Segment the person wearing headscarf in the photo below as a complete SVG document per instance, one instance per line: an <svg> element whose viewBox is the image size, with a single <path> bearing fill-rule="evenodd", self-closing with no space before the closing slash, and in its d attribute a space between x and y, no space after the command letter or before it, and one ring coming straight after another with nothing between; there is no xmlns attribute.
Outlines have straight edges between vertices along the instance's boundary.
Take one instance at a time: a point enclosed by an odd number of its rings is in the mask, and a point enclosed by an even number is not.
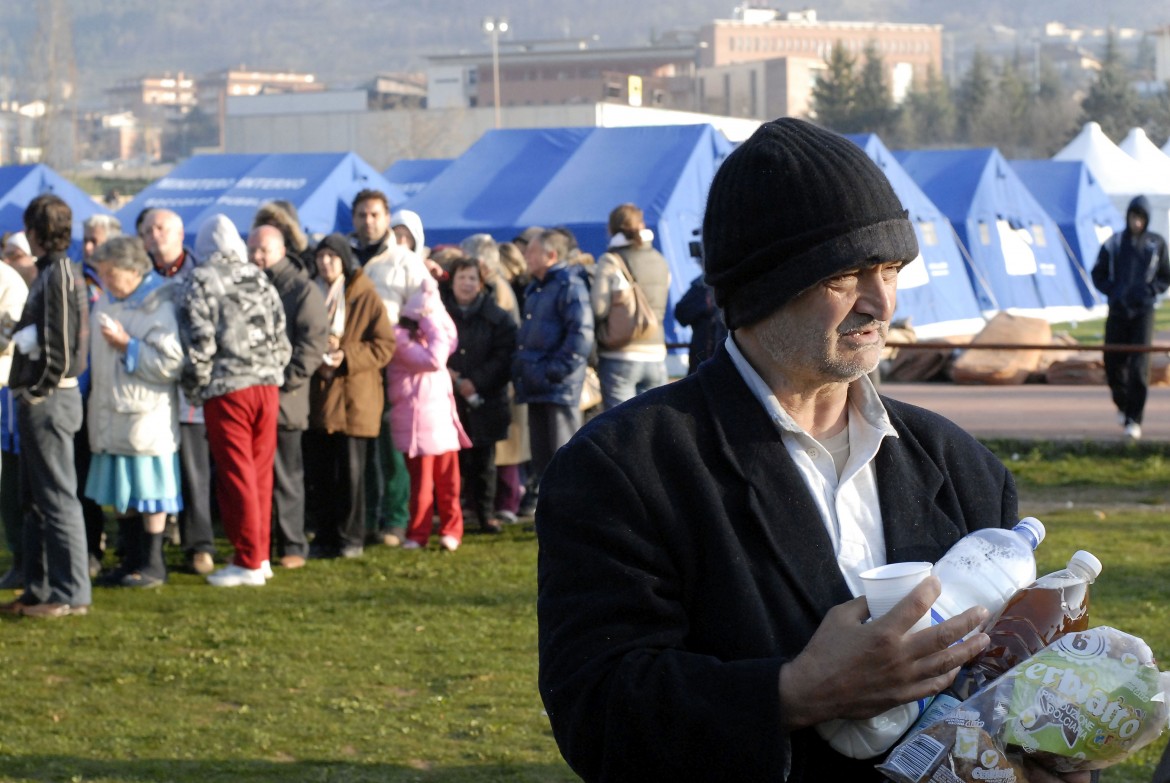
<svg viewBox="0 0 1170 783"><path fill-rule="evenodd" d="M395 334L386 310L370 278L364 273L345 236L333 233L321 240L316 249L316 282L324 296L328 329L328 350L310 382L310 420L304 443L306 487L306 525L317 530L309 557L360 557L363 553L365 534L365 478L367 453L380 432L385 396L382 372L395 352Z"/></svg>

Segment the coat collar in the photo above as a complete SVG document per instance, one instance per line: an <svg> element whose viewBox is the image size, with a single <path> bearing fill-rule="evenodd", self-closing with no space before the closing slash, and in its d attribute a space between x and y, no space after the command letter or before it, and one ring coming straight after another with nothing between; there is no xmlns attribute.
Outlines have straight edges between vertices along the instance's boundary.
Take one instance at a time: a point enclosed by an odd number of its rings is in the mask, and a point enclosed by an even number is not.
<svg viewBox="0 0 1170 783"><path fill-rule="evenodd" d="M720 345L714 357L702 365L697 374L711 412L722 454L743 484L731 490L743 493L751 514L751 519L731 520L749 540L762 538L773 562L786 574L788 584L796 586L812 612L819 614L852 597L837 564L830 538L811 495L782 442L781 436L734 366L724 346Z"/></svg>
<svg viewBox="0 0 1170 783"><path fill-rule="evenodd" d="M725 347L720 345L713 359L703 364L697 374L715 427L722 454L742 484L729 490L744 493L752 518L732 521L754 539L762 536L773 561L799 589L810 608L820 614L853 597L839 569L829 535L810 492L791 459L779 433L735 367ZM887 406L899 438L886 438L875 459L888 562L936 559L947 546L935 531L955 528L932 501L943 484L944 477L908 430L903 418Z"/></svg>

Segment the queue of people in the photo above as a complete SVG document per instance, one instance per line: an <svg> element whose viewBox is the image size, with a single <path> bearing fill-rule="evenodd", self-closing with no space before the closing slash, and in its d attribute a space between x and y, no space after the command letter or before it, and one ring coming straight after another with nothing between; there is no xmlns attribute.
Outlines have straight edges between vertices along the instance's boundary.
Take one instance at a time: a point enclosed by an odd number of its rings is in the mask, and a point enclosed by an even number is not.
<svg viewBox="0 0 1170 783"><path fill-rule="evenodd" d="M257 211L246 243L230 219L215 214L200 225L191 249L179 214L162 208L143 211L131 236L108 215L88 219L81 262L69 260L72 212L57 196L38 196L24 213L24 231L4 236L0 280L0 512L14 563L0 587L23 590L0 613L42 618L87 614L93 587L154 588L168 581L164 546L173 527L187 568L217 587L264 586L278 569L301 569L312 558L358 558L371 543L424 550L437 523L439 548L454 553L463 541L465 522L493 534L533 510L543 469L582 423L582 386L596 366L607 408L666 380L662 323L670 274L636 205L620 205L610 217L611 241L598 264L567 229L532 227L504 244L483 233L430 253L418 214L392 210L384 193L365 189L352 200L353 233L308 237L291 203L270 201ZM607 318L612 294L641 285L653 310L654 330L615 350L597 351L593 330ZM216 563L214 507L233 552L226 563Z"/></svg>

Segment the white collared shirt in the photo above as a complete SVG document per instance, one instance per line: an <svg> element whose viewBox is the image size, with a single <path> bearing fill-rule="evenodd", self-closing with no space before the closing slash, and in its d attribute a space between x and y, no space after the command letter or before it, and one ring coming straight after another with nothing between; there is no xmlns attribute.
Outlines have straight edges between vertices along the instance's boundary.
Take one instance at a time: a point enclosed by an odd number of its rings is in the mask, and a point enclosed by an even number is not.
<svg viewBox="0 0 1170 783"><path fill-rule="evenodd" d="M782 441L810 491L830 538L839 567L853 595L862 595L859 573L886 563L885 544L874 459L884 438L898 436L871 381L865 375L850 385L848 393L848 457L839 476L830 447L839 447L835 436L826 444L818 441L802 429L782 407L770 388L739 350L731 334L725 342L733 363L780 433Z"/></svg>

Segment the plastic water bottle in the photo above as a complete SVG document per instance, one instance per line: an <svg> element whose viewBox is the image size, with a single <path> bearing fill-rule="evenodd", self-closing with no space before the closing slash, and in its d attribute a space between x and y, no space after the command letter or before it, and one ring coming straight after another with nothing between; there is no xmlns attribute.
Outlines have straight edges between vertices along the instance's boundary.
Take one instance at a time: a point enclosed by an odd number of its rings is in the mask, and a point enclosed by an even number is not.
<svg viewBox="0 0 1170 783"><path fill-rule="evenodd" d="M961 538L934 566L931 573L940 579L942 591L930 610L932 622L938 624L974 606L984 606L993 617L1001 611L1017 590L1032 583L1036 577L1034 550L1045 537L1045 528L1039 520L1028 516L1010 530L998 528L979 529ZM887 751L931 707L931 699L926 699L896 707L870 719L860 720L837 719L818 724L817 731L836 751L852 758L871 758Z"/></svg>
<svg viewBox="0 0 1170 783"><path fill-rule="evenodd" d="M983 606L994 618L1018 590L1032 583L1037 578L1034 550L1044 539L1046 532L1043 523L1032 517L1027 517L1010 530L998 528L979 529L961 538L935 565L931 573L940 579L942 591L931 610L933 624L939 624L975 606Z"/></svg>

